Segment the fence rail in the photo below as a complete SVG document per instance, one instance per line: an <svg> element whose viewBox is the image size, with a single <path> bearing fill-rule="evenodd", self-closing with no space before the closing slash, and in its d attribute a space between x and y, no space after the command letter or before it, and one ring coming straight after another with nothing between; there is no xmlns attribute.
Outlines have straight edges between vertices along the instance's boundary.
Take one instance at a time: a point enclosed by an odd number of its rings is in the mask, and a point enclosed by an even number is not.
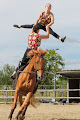
<svg viewBox="0 0 80 120"><path fill-rule="evenodd" d="M57 90L51 89L39 89L36 91L42 94L45 92L47 92L51 93L52 91L53 95L52 97L48 96L42 96L38 97L37 95L35 98L38 99L52 99L50 100L57 99L80 99L80 97L67 97L69 96L65 97L64 96L60 97L54 97L54 93L55 91L58 92L62 92L63 94L63 92L76 91L80 91L80 89L55 89ZM4 99L6 103L8 103L8 99L13 99L14 98L13 94L12 96L8 96L8 92L13 93L16 91L14 90L0 90L0 92L3 92L5 94L3 95L2 96L1 94L0 99ZM25 98L25 96L22 97Z"/></svg>
<svg viewBox="0 0 80 120"><path fill-rule="evenodd" d="M38 89L37 92L52 92L56 91L60 92L73 91L80 91L80 89L67 89L69 90L65 89L55 89L57 90L51 89ZM15 92L15 90L0 90L0 92Z"/></svg>

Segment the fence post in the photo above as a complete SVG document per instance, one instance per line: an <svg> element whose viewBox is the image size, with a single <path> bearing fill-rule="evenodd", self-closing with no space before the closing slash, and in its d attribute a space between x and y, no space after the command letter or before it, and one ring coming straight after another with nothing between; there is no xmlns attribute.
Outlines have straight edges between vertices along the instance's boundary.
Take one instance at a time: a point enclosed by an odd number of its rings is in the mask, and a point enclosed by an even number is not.
<svg viewBox="0 0 80 120"><path fill-rule="evenodd" d="M63 86L61 84L62 94L62 98L63 96Z"/></svg>
<svg viewBox="0 0 80 120"><path fill-rule="evenodd" d="M7 89L6 92L6 105L7 103L7 95L8 97L7 93Z"/></svg>
<svg viewBox="0 0 80 120"><path fill-rule="evenodd" d="M69 103L69 79L67 77L67 103Z"/></svg>
<svg viewBox="0 0 80 120"><path fill-rule="evenodd" d="M55 103L56 101L56 71L54 74L54 93Z"/></svg>

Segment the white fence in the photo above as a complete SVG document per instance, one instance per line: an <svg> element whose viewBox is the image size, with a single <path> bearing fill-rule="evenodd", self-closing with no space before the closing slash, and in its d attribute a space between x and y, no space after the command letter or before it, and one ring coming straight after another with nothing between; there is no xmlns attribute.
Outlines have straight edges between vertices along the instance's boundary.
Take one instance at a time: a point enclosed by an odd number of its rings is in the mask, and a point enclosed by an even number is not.
<svg viewBox="0 0 80 120"><path fill-rule="evenodd" d="M38 89L37 92L39 92L41 95L42 93L42 96L37 96L34 98L39 99L52 99L50 100L57 99L65 99L69 100L70 99L80 99L80 97L71 97L67 96L65 97L64 98L63 93L66 92L66 94L70 91L80 91L80 89L55 89L57 90L51 89ZM12 99L13 100L14 99L14 95L13 95L15 91L16 90L0 90L0 93L3 93L2 95L0 94L0 99L4 99L5 103L8 103L8 99ZM62 96L60 97L54 97L54 92L58 92L62 94ZM48 95L49 96L43 96L44 92L45 93L46 91L46 95L48 93L52 93L52 96ZM10 94L12 95L8 95L8 93ZM22 97L25 98L25 97L26 96Z"/></svg>

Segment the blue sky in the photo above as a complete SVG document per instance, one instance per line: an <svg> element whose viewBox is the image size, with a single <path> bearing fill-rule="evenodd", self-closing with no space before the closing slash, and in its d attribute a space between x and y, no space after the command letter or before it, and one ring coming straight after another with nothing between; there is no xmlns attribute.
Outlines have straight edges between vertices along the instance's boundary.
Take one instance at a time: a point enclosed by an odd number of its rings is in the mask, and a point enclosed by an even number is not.
<svg viewBox="0 0 80 120"><path fill-rule="evenodd" d="M30 29L18 29L13 27L13 24L20 24L18 25L25 24L31 24L35 22L38 17L39 13L40 13L45 10L45 5L46 3L50 3L52 4L52 8L51 12L53 12L55 20L54 23L55 24L51 26L52 29L62 37L66 35L67 38L64 43L61 42L57 39L50 35L50 38L46 40L42 40L41 47L43 49L54 49L59 48L59 53L65 60L66 64L65 69L79 69L80 67L80 25L80 0L22 0L0 0L0 66L2 66L7 63L11 65L17 66L19 61L20 61L27 47L27 39L30 32ZM40 34L45 34L45 32L44 31L40 31Z"/></svg>

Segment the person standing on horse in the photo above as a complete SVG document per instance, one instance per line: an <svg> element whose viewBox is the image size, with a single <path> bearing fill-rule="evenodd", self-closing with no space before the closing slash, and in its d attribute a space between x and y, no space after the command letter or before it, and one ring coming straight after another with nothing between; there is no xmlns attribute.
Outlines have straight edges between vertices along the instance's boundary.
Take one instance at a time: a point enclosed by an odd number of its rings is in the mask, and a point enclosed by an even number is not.
<svg viewBox="0 0 80 120"><path fill-rule="evenodd" d="M29 51L35 49L33 50L38 50L36 49L40 46L41 42L41 39L45 39L49 38L49 29L47 26L46 29L47 34L45 35L40 35L39 32L40 27L38 23L37 25L34 26L31 31L28 37L28 46L25 52L22 60L19 65L11 76L12 79L15 79L16 76L15 76L18 70L21 71L28 65L28 62L30 58L27 58L27 55Z"/></svg>
<svg viewBox="0 0 80 120"><path fill-rule="evenodd" d="M50 12L51 8L51 4L49 2L47 5L46 3L45 10L45 11L41 13L40 14L36 22L34 23L36 24L29 25L25 25L17 26L19 25L14 25L14 27L21 28L32 28L33 26L38 24L40 27L40 29L44 30L45 32L47 27L48 28L49 28L49 33L55 37L56 38L62 41L63 43L66 38L66 36L62 38L50 28L51 25L54 24L54 16L52 12Z"/></svg>

